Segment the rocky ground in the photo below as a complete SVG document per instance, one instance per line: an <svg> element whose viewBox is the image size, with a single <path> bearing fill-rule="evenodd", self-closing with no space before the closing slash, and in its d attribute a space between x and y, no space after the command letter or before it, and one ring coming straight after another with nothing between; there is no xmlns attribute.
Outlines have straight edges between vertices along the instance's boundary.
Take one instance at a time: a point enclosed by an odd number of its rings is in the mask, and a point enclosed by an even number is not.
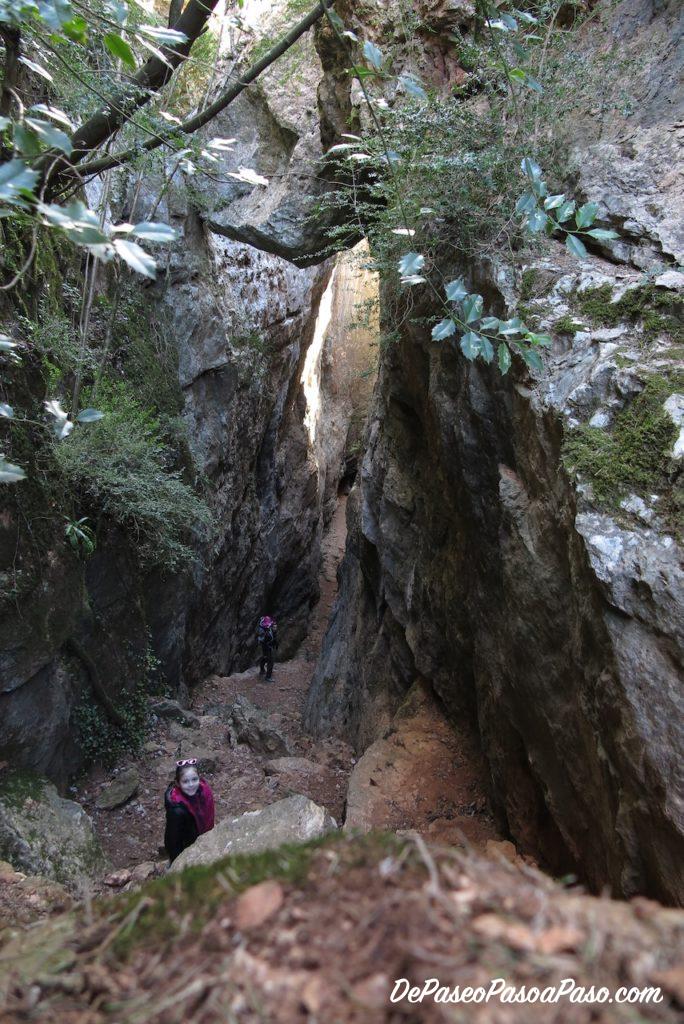
<svg viewBox="0 0 684 1024"><path fill-rule="evenodd" d="M684 937L684 915L642 899L624 903L586 896L561 886L529 867L467 854L452 847L425 846L419 837L401 839L390 835L351 838L335 833L321 841L252 858L238 857L210 869L199 868L156 881L131 897L99 901L92 908L19 934L3 951L13 970L0 975L0 991L7 1000L2 1024L38 1021L81 1024L157 1022L161 1024L258 1024L313 1024L324 1021L365 1024L480 1021L484 1024L676 1021L684 1001L681 954ZM480 1003L389 1001L398 979L420 987L433 977L447 989L488 988L496 978L509 987L546 990L572 978L578 990L606 988L605 1004L568 998L520 1004L495 997ZM619 988L658 988L657 997L638 1004L616 1002Z"/></svg>
<svg viewBox="0 0 684 1024"><path fill-rule="evenodd" d="M323 1021L365 1024L436 1022L590 1022L676 1021L684 1002L684 915L639 898L627 903L586 896L572 878L554 882L498 836L486 799L486 771L474 740L464 726L450 727L422 681L416 682L385 733L357 761L351 748L335 740L314 742L301 727L301 710L314 663L317 628L333 602L343 520L338 514L326 542L321 598L309 643L296 659L278 665L274 682L267 685L253 670L226 678L212 676L196 692L190 709L162 700L154 705L157 722L143 755L109 773L94 772L76 796L86 804L112 868L96 899L87 892L74 901L61 887L0 866L0 995L2 1024L42 1021L63 1024L190 1024L318 1024ZM197 755L217 797L217 819L230 826L230 818L299 793L327 807L344 828L307 843L236 856L167 875L158 850L163 831L162 794L176 756ZM508 986L547 989L570 978L582 989L606 987L608 1002L511 1003L494 996L486 1003L390 1002L398 980L420 987L430 978L449 989L487 987L500 977ZM614 1002L619 988L657 988L657 996L637 1005Z"/></svg>
<svg viewBox="0 0 684 1024"><path fill-rule="evenodd" d="M199 757L200 769L214 790L217 820L242 814L298 792L327 807L338 822L343 820L348 778L356 760L350 747L334 739L315 743L301 728L301 711L327 620L336 592L336 569L345 545L345 501L343 497L323 542L320 582L321 597L312 615L310 634L295 659L276 664L273 682L267 683L256 667L228 677L211 676L193 692L189 708L181 709L173 700L152 703L155 724L140 756L121 763L111 772L96 769L72 795L92 816L98 836L118 879L127 879L127 873L138 864L160 862L164 828L163 794L179 757ZM123 776L130 778L128 797L115 808L100 807L111 785Z"/></svg>
<svg viewBox="0 0 684 1024"><path fill-rule="evenodd" d="M342 495L323 541L319 601L312 614L309 635L295 658L276 665L273 682L267 683L256 667L227 677L211 676L193 692L189 708L163 697L151 700L151 731L139 755L125 759L111 770L96 768L68 794L89 813L110 868L85 885L89 894L131 887L165 871L163 795L179 757L198 757L200 770L215 791L217 821L231 819L299 793L327 809L339 825L366 831L376 827L397 830L415 829L427 838L485 849L487 843L499 840L488 806L486 770L470 732L448 724L434 698L418 683L382 738L375 742L358 760L350 746L334 737L314 741L302 725L303 706L337 590L337 568L344 550L346 497ZM13 920L40 917L62 904L43 898L27 902ZM27 880L4 881L0 874L0 885L12 886L10 903L21 902Z"/></svg>

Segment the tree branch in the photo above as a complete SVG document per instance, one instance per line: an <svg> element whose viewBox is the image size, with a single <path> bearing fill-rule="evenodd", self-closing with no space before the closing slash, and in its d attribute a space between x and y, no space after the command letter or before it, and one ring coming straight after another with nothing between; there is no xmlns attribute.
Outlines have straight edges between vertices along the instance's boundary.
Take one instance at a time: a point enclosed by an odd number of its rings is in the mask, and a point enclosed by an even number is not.
<svg viewBox="0 0 684 1024"><path fill-rule="evenodd" d="M3 81L0 96L0 115L5 116L9 115L13 96L13 91L16 85L18 74L18 60L20 49L20 31L3 23L0 27L0 36L5 46L5 59Z"/></svg>
<svg viewBox="0 0 684 1024"><path fill-rule="evenodd" d="M246 71L244 75L220 94L215 101L193 117L187 119L175 128L173 134L165 137L159 136L148 140L142 146L132 147L119 153L86 162L80 166L78 173L82 175L96 174L114 167L120 166L136 158L143 152L149 152L163 145L174 146L174 141L178 134L191 134L204 126L231 103L272 64L289 50L294 44L333 4L335 0L320 0L316 7L296 25L266 54ZM60 177L70 176L70 169L67 165L60 170ZM73 154L79 159L83 154Z"/></svg>
<svg viewBox="0 0 684 1024"><path fill-rule="evenodd" d="M186 41L171 47L162 47L167 63L157 57L150 58L133 77L132 81L77 129L72 137L73 151L70 158L64 158L52 173L51 178L58 178L117 133L141 107L145 106L156 93L166 84L176 68L185 61L195 40L202 34L218 0L190 0L173 27L187 37ZM37 162L36 168L45 174L48 155Z"/></svg>
<svg viewBox="0 0 684 1024"><path fill-rule="evenodd" d="M174 28L181 14L184 2L184 0L170 0L169 6L168 25L169 28Z"/></svg>

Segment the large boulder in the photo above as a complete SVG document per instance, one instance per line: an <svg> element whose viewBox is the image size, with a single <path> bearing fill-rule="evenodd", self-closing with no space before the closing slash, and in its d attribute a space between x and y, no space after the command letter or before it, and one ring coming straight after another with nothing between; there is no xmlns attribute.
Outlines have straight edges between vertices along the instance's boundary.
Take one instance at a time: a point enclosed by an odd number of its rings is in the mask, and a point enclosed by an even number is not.
<svg viewBox="0 0 684 1024"><path fill-rule="evenodd" d="M283 732L282 722L279 717L255 707L247 698L240 696L231 709L229 725L229 737L231 744L246 743L254 752L267 754L272 757L289 756L291 752L289 741Z"/></svg>
<svg viewBox="0 0 684 1024"><path fill-rule="evenodd" d="M151 712L161 719L178 723L183 726L195 728L199 726L199 721L198 716L188 709L184 708L176 701L169 698L154 698L149 704Z"/></svg>
<svg viewBox="0 0 684 1024"><path fill-rule="evenodd" d="M97 809L112 810L123 805L137 794L140 783L139 772L135 766L131 766L118 774L103 790L96 799L96 805Z"/></svg>
<svg viewBox="0 0 684 1024"><path fill-rule="evenodd" d="M9 862L16 869L30 875L40 875L58 882L72 890L77 890L88 880L101 876L106 867L105 857L94 832L91 819L77 802L61 798L53 785L39 776L16 772L3 779L0 788L0 858Z"/></svg>
<svg viewBox="0 0 684 1024"><path fill-rule="evenodd" d="M229 855L258 853L268 849L274 849L286 843L300 843L319 837L336 828L336 823L327 810L302 795L296 795L270 805L260 810L245 813L239 817L219 822L213 830L201 836L174 861L170 870L179 871L194 865L212 863Z"/></svg>

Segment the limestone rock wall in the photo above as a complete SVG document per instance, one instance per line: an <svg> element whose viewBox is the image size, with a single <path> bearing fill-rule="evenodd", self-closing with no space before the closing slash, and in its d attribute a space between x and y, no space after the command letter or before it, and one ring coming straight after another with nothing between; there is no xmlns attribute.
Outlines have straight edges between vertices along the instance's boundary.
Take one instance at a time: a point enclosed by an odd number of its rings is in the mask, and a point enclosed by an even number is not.
<svg viewBox="0 0 684 1024"><path fill-rule="evenodd" d="M681 317L681 274L668 270L678 250L673 212L681 208L681 182L668 155L678 114L659 86L671 77L675 51L663 42L676 27L676 7L624 3L610 31L623 35L626 49L652 55L633 93L645 103L649 132L658 134L660 147L643 145L641 116L590 132L568 127L577 195L600 203L600 217L625 230L619 245L579 266L551 242L526 269L526 281L536 281L529 310L555 339L544 374L536 380L517 362L506 379L490 366L466 363L456 346L435 342L415 320L434 312L427 297L419 297L398 341L383 354L368 430L368 449L348 505L349 536L338 600L308 701L307 719L315 732L339 731L364 749L388 729L394 711L416 677L429 680L450 716L474 722L489 763L492 796L502 824L520 846L557 871L576 869L596 889L608 884L615 894L647 893L667 901L683 901L682 690L684 598L681 540L681 461L675 429L670 452L652 453L668 479L657 494L638 488L609 503L563 455L564 443L585 426L619 438L635 401L659 386L673 423L680 423L676 316ZM523 278L504 262L491 259L468 267L442 261L444 280L462 273L496 315L512 315L522 300ZM582 301L599 290L610 307L608 314ZM657 269L647 298L643 266ZM659 321L653 313L676 310L675 320Z"/></svg>
<svg viewBox="0 0 684 1024"><path fill-rule="evenodd" d="M299 202L310 159L319 151L316 88L322 71L311 41L304 40L294 56L307 70L287 100L279 78L252 88L207 131L207 137L236 137L235 149L225 167L248 166L274 182L270 190L217 174L222 183L177 172L167 189L162 175L118 179L110 194L113 219L145 219L166 220L178 229L181 240L159 256L161 271L155 284L140 290L141 302L168 324L168 345L176 352L190 471L212 510L213 529L195 531L196 563L183 575L140 569L134 539L105 521L99 524L97 550L84 562L66 545L59 516L45 545L48 554L38 576L16 598L3 604L0 631L0 757L41 772L62 785L81 760L73 713L83 694L94 702L91 665L114 704L144 678L150 648L161 662L162 677L178 693L208 672L226 673L249 666L255 654L255 625L260 613L272 613L281 621L282 655L294 652L305 634L310 608L316 599L324 483L335 492L342 466L338 457L329 471L323 454L315 451L305 425L307 406L301 379L306 353L314 335L319 302L333 268L323 261L308 270L231 239L223 223L274 210L276 230L284 231L278 210L291 194ZM12 514L0 518L0 571L22 563ZM42 381L37 378L32 398L40 404ZM108 288L104 272L97 289Z"/></svg>

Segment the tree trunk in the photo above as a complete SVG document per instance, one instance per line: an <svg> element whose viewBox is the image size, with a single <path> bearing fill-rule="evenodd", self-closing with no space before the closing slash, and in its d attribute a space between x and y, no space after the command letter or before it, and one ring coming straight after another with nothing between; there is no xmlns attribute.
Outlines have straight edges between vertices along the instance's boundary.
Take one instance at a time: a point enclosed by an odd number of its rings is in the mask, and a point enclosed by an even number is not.
<svg viewBox="0 0 684 1024"><path fill-rule="evenodd" d="M113 97L109 103L102 107L77 130L72 139L74 149L71 158L71 163L77 163L93 150L99 147L123 127L136 111L149 102L152 95L157 92L167 83L174 71L187 57L195 40L202 34L218 0L190 0L173 28L187 35L187 40L171 48L164 46L163 50L169 64L156 57L151 57L135 75L131 84Z"/></svg>

